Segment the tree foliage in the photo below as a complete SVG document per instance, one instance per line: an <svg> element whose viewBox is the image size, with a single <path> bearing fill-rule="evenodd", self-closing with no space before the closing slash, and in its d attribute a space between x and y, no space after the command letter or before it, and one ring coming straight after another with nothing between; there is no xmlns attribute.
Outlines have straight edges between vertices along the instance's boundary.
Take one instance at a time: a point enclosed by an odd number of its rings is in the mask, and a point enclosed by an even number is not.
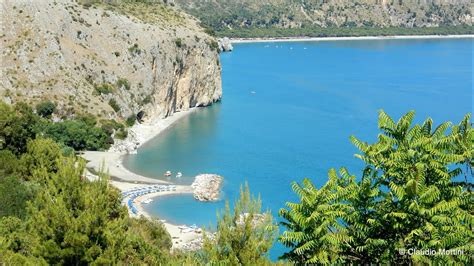
<svg viewBox="0 0 474 266"><path fill-rule="evenodd" d="M5 149L10 151L17 155L25 152L28 140L35 138L37 133L39 132L39 128L40 118L34 114L31 108L27 105L23 103L19 103L12 107L0 101L0 149Z"/></svg>
<svg viewBox="0 0 474 266"><path fill-rule="evenodd" d="M217 232L212 236L205 236L203 249L198 255L198 260L203 264L240 265L262 265L269 264L268 257L268 252L272 245L277 233L277 227L273 222L272 214L268 211L262 214L260 200L252 197L247 184L245 187L240 189L240 198L234 205L232 212L228 202L222 213L218 214Z"/></svg>
<svg viewBox="0 0 474 266"><path fill-rule="evenodd" d="M38 103L36 106L36 110L37 114L43 117L48 118L53 114L56 109L56 104L50 101L45 101Z"/></svg>
<svg viewBox="0 0 474 266"><path fill-rule="evenodd" d="M8 265L13 264L40 265L53 264L74 265L105 264L109 265L120 263L136 265L141 264L157 265L168 260L171 243L169 236L160 223L143 219L137 220L129 218L127 209L119 203L121 198L119 191L109 185L108 178L104 175L97 181L88 181L84 176L84 162L73 156L63 156L59 146L50 140L38 139L29 142L27 151L20 159L28 171L23 172L23 179L20 174L0 179L0 188L2 195L8 195L18 201L27 190L20 188L6 192L4 188L8 185L14 188L22 185L36 185L39 189L34 190L34 195L13 206L17 210L24 210L24 216L6 212L2 204L0 223L0 260Z"/></svg>
<svg viewBox="0 0 474 266"><path fill-rule="evenodd" d="M45 119L34 113L32 109L27 105L23 103L18 103L12 107L0 101L0 149L4 149L12 151L16 155L23 154L26 150L27 142L39 136L50 138L62 145L78 150L101 150L109 148L113 141L111 137L113 131L109 132L104 128L97 126L96 119L90 116L83 116L73 119L59 122L55 122Z"/></svg>
<svg viewBox="0 0 474 266"><path fill-rule="evenodd" d="M366 165L361 179L357 180L343 169L339 178L333 169L329 174L329 180L321 189L317 189L309 180L304 180L302 185L294 183L293 188L300 198L300 203L287 203L288 209L280 209L280 214L286 221L282 223L287 229L279 240L290 249L283 257L296 262L305 263L411 263L468 263L473 247L473 199L468 182L458 183L453 180L462 175L462 166L465 165L472 178L472 130L468 114L459 125L453 126L449 123L443 123L434 129L433 121L429 118L420 125L412 125L414 112L407 113L396 123L382 110L379 116L379 127L381 131L375 144L369 144L351 136L351 141L361 152L357 157L364 161ZM449 256L439 254L431 256L404 254L399 250L459 250L464 254Z"/></svg>

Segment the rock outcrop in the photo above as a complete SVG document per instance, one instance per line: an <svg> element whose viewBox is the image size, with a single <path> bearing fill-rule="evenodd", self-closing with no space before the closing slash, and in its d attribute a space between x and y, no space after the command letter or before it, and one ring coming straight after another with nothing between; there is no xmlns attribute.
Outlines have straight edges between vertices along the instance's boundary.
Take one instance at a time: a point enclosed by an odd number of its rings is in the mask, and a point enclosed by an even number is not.
<svg viewBox="0 0 474 266"><path fill-rule="evenodd" d="M196 176L194 181L191 186L193 188L193 192L194 198L200 201L215 201L219 199L220 192L221 186L223 182L223 177L215 174L202 174L197 176Z"/></svg>
<svg viewBox="0 0 474 266"><path fill-rule="evenodd" d="M225 37L224 38L220 38L218 41L219 50L222 52L229 52L233 50L233 47L231 42L229 38Z"/></svg>
<svg viewBox="0 0 474 266"><path fill-rule="evenodd" d="M48 99L57 103L59 116L66 118L79 114L91 113L102 119L114 119L123 120L142 112L144 122L159 117L166 117L176 112L199 106L207 106L220 99L222 93L217 40L205 33L194 18L168 5L161 3L131 3L108 4L104 0L92 5L83 5L71 0L18 0L14 1L2 1L2 18L0 40L2 44L1 63L0 97L14 102L23 101L32 104Z"/></svg>

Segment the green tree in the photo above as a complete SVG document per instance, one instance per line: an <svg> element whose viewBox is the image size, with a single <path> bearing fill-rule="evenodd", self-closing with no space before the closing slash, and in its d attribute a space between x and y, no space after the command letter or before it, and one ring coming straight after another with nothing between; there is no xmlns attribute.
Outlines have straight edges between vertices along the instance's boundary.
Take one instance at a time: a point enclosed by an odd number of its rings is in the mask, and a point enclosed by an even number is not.
<svg viewBox="0 0 474 266"><path fill-rule="evenodd" d="M58 167L57 164L57 160L62 154L62 150L59 144L58 144L51 139L47 139L37 138L39 139L30 140L27 145L27 151L21 157L19 164L20 165L19 170L23 179L28 180L34 177L35 172L42 170L46 171L49 173L56 172Z"/></svg>
<svg viewBox="0 0 474 266"><path fill-rule="evenodd" d="M16 156L25 152L28 140L35 138L39 130L41 123L41 121L39 117L33 113L32 109L27 105L23 103L19 103L12 107L0 101L0 149L6 149L12 151Z"/></svg>
<svg viewBox="0 0 474 266"><path fill-rule="evenodd" d="M0 178L2 178L11 175L17 171L19 166L17 157L10 151L8 150L0 150Z"/></svg>
<svg viewBox="0 0 474 266"><path fill-rule="evenodd" d="M70 147L76 150L100 150L107 149L113 141L105 129L96 126L90 120L79 119L81 120L71 120L48 124L43 131L45 137L51 138L60 143Z"/></svg>
<svg viewBox="0 0 474 266"><path fill-rule="evenodd" d="M30 186L16 176L7 176L0 178L0 217L9 216L14 216L22 218L26 215L26 207L27 201L33 199L34 192Z"/></svg>
<svg viewBox="0 0 474 266"><path fill-rule="evenodd" d="M40 265L48 265L44 259L33 256L34 248L40 244L37 237L29 233L23 220L13 216L0 217L0 262L1 262L7 265L29 265L33 266Z"/></svg>
<svg viewBox="0 0 474 266"><path fill-rule="evenodd" d="M345 243L350 243L350 237L348 233L348 229L338 220L355 209L349 204L343 202L350 197L353 198L353 194L357 187L354 176L350 176L345 169L341 169L341 177L339 177L333 168L329 173L329 180L322 188L318 190L309 179L304 179L302 185L293 182L292 187L295 192L301 199L300 203L288 203L286 204L289 209L281 209L278 214L287 221L280 222L287 229L279 238L280 242L291 249L281 257L290 261L302 263L318 263L329 264L340 263L344 261L340 254L343 250Z"/></svg>
<svg viewBox="0 0 474 266"><path fill-rule="evenodd" d="M56 109L56 104L48 100L49 101L44 101L37 104L36 106L36 110L37 114L45 118L50 118Z"/></svg>
<svg viewBox="0 0 474 266"><path fill-rule="evenodd" d="M0 220L0 254L5 254L4 261L28 261L45 262L49 264L79 265L94 264L115 264L120 263L136 265L141 264L158 265L166 261L171 243L169 236L160 223L143 220L134 220L128 217L128 211L120 203L120 193L109 185L107 177L102 175L98 181L90 182L83 177L84 163L73 157L66 157L59 155L56 159L56 171L49 171L47 167L40 166L34 171L32 180L37 180L42 186L28 205L25 221L11 218Z"/></svg>
<svg viewBox="0 0 474 266"><path fill-rule="evenodd" d="M203 250L197 255L201 263L206 264L237 265L262 265L269 264L267 256L270 249L277 234L277 227L273 222L272 214L268 211L262 214L260 200L252 197L247 184L245 187L240 189L240 198L235 204L232 212L227 201L224 212L218 216L217 232L212 236L205 236Z"/></svg>
<svg viewBox="0 0 474 266"><path fill-rule="evenodd" d="M363 152L358 157L364 161L366 165L361 180L357 181L343 170L339 179L331 169L329 182L318 190L306 179L303 187L293 183L293 188L300 197L301 203L287 203L288 208L280 211L281 216L287 221L282 224L287 228L279 240L291 250L282 256L298 263L318 262L323 263L343 262L348 263L465 263L469 262L473 238L473 217L472 213L473 197L470 191L452 180L462 174L461 166L472 160L472 145L466 136L473 136L468 114L458 126L452 127L450 123L444 123L433 129L432 120L428 118L420 125L412 125L414 112L407 113L396 123L382 110L379 116L379 127L382 132L375 144L369 144L351 136L352 143ZM453 256L425 256L402 254L398 251L402 249L430 250L461 250L465 255Z"/></svg>

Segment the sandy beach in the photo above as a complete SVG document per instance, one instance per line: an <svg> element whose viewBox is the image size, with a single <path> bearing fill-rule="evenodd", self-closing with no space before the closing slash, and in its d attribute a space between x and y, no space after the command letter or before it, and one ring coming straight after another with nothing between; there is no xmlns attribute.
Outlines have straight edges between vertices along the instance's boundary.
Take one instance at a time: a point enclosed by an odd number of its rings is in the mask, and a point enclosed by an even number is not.
<svg viewBox="0 0 474 266"><path fill-rule="evenodd" d="M403 39L439 39L462 38L474 38L474 35L397 35L395 36L370 36L348 37L300 37L278 38L231 38L230 40L232 44L241 43L248 43L271 42L304 42L327 41L336 41L359 40L380 40Z"/></svg>
<svg viewBox="0 0 474 266"><path fill-rule="evenodd" d="M169 233L172 239L173 244L173 248L177 249L181 249L186 247L189 243L202 237L202 234L194 231L188 231L182 229L187 227L187 225L176 225L168 222L164 220L161 220L166 229ZM146 212L144 208L144 201L150 200L159 200L159 197L175 194L187 194L193 192L190 186L176 185L176 191L167 191L157 192L151 193L136 197L133 201L134 205L138 211L137 214L134 214L129 210L130 215L133 217L138 217L143 216L150 219L154 218ZM118 188L123 192L129 190L137 188L143 188L145 184L138 184L112 180L110 183L114 186Z"/></svg>
<svg viewBox="0 0 474 266"><path fill-rule="evenodd" d="M158 118L142 123L137 123L129 129L129 137L122 141L117 141L109 150L104 152L100 151L85 151L80 156L87 160L87 164L86 167L93 172L106 172L115 180L136 183L140 183L157 184L155 183L169 184L170 182L153 178L147 177L131 172L123 166L123 157L127 152L119 149L120 147L128 145L128 146L132 145L137 148L166 130L175 122L199 109L197 108L191 108L190 110L178 112L164 119ZM163 173L157 173L156 177L160 177Z"/></svg>
<svg viewBox="0 0 474 266"><path fill-rule="evenodd" d="M91 170L92 173L103 172L108 173L112 180L116 180L115 184L117 184L121 181L135 183L158 184L168 184L169 182L152 178L147 177L136 174L128 170L123 166L122 161L124 153L112 152L86 151L81 156L88 161L86 167Z"/></svg>
<svg viewBox="0 0 474 266"><path fill-rule="evenodd" d="M83 152L80 156L86 160L87 175L89 179L97 179L96 173L101 172L108 173L111 177L110 183L123 192L148 185L165 184L172 184L170 182L154 178L146 177L132 172L125 168L122 162L125 152L116 151L116 149L112 148L107 152L93 151L89 151ZM134 139L125 141L133 141L137 148L157 136L171 126L173 123L197 110L199 108L193 108L188 111L182 111L164 119L156 119L140 124L135 125L128 130L133 132ZM194 241L202 237L202 234L194 232L187 232L183 229L184 225L175 225L165 221L162 221L165 227L170 234L173 242L173 248L182 248ZM142 216L152 219L151 215L146 212L143 207L142 202L148 199L156 199L162 196L173 194L193 193L192 187L188 186L176 185L176 191L165 191L146 194L138 197L134 199L134 205L138 211L136 215L131 213L132 216ZM158 172L157 176L161 176Z"/></svg>
<svg viewBox="0 0 474 266"><path fill-rule="evenodd" d="M173 244L173 248L177 249L181 249L194 240L198 239L202 237L202 233L197 233L193 231L187 232L181 228L187 227L184 225L176 225L163 220L161 220L172 239ZM144 206L142 202L150 199L155 200L159 200L158 197L174 194L181 194L192 193L192 189L188 186L181 186L177 185L176 191L168 191L152 193L137 197L134 201L136 207L138 211L138 216L142 215L143 216L151 219L152 217L145 211Z"/></svg>

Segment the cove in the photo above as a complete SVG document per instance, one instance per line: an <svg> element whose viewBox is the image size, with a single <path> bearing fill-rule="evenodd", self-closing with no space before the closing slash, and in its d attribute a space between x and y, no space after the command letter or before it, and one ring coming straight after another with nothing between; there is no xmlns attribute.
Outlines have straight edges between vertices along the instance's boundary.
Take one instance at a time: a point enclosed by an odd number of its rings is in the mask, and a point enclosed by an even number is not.
<svg viewBox="0 0 474 266"><path fill-rule="evenodd" d="M352 175L360 176L363 164L353 156L358 150L348 141L351 134L367 142L375 141L378 133L377 124L378 110L383 109L396 120L409 110L416 110L416 123L432 116L436 125L445 121L459 122L465 114L472 111L473 96L472 39L422 39L418 40L361 40L345 41L235 44L233 52L221 54L223 89L223 98L222 102L195 112L180 120L163 133L140 148L138 154L125 156L124 165L132 171L147 176L161 178L166 170L183 173L180 183L190 184L194 176L201 173L215 173L224 176L223 198L232 201L238 196L240 185L247 181L252 193L261 197L263 209L270 209L276 217L279 209L288 201L297 200L290 186L292 181L301 181L306 176L319 186L325 183L329 168L347 167ZM192 195L161 197L145 207L148 212L174 223L207 226L216 222L216 211L224 207L224 201L205 203L194 201ZM277 245L272 252L272 259L281 254L281 247Z"/></svg>

